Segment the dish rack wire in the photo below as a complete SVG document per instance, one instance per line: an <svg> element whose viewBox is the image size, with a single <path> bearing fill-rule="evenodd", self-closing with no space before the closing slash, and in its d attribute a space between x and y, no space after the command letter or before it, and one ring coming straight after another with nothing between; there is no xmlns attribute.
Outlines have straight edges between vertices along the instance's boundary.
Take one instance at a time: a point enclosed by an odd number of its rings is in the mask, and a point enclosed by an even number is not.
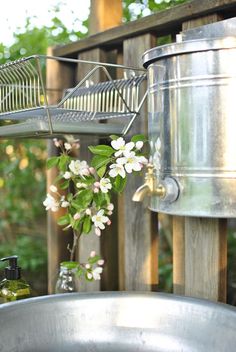
<svg viewBox="0 0 236 352"><path fill-rule="evenodd" d="M35 55L10 62L0 66L0 137L6 138L17 137L47 137L68 134L86 134L107 135L112 134L125 135L138 115L147 95L146 88L142 88L146 80L146 75L144 69L111 64L42 55ZM45 74L46 60L57 60L65 63L89 65L90 69L75 87L66 89L60 102L54 106L48 103L51 91L46 86L44 78ZM90 78L99 70L103 71L107 80L93 84ZM120 79L112 79L110 72L113 69L123 70L125 77Z"/></svg>

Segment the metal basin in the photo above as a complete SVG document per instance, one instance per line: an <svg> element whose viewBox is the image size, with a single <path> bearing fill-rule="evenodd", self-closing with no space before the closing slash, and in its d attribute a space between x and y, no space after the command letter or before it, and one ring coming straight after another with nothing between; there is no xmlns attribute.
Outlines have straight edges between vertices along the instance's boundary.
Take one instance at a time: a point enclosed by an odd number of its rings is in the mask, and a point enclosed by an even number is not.
<svg viewBox="0 0 236 352"><path fill-rule="evenodd" d="M236 341L235 327L236 323L236 309L223 304L212 303L207 301L165 294L147 293L133 293L112 292L108 293L86 293L55 295L29 299L20 302L5 304L0 307L0 352L65 352L105 352L110 351L137 352L141 351L150 352L166 351L170 352L185 351L191 352L200 351L208 352L215 351L235 351Z"/></svg>

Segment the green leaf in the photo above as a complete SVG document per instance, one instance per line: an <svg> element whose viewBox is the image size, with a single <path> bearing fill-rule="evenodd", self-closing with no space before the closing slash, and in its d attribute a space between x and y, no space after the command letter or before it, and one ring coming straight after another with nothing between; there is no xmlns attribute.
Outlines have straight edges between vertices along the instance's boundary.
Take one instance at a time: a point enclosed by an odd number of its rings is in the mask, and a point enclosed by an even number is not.
<svg viewBox="0 0 236 352"><path fill-rule="evenodd" d="M62 179L63 179L63 177L60 173L59 176L58 174L54 180L54 183L56 183Z"/></svg>
<svg viewBox="0 0 236 352"><path fill-rule="evenodd" d="M63 261L65 262L61 262L60 265L67 268L68 269L73 269L77 268L79 264L78 262L70 261Z"/></svg>
<svg viewBox="0 0 236 352"><path fill-rule="evenodd" d="M110 158L105 157L107 156L96 155L92 158L91 165L91 166L95 168L96 169L98 169L105 165L106 165L111 162L112 159Z"/></svg>
<svg viewBox="0 0 236 352"><path fill-rule="evenodd" d="M122 178L119 174L115 179L115 180L113 184L114 188L117 193L121 193L124 189L126 185L127 180L126 176L125 178Z"/></svg>
<svg viewBox="0 0 236 352"><path fill-rule="evenodd" d="M94 257L90 257L88 260L88 263L92 265L93 264L97 263L97 261L101 259L100 255L95 255Z"/></svg>
<svg viewBox="0 0 236 352"><path fill-rule="evenodd" d="M88 207L91 202L93 198L93 191L91 190L83 190L79 192L79 193L76 197L73 203L74 205L74 202L80 206L81 208L85 208Z"/></svg>
<svg viewBox="0 0 236 352"><path fill-rule="evenodd" d="M59 157L55 156L56 157L52 157L48 159L47 158L46 167L49 169L53 167L58 165L59 161Z"/></svg>
<svg viewBox="0 0 236 352"><path fill-rule="evenodd" d="M70 224L70 219L69 214L67 214L65 215L60 217L57 222L58 225L63 226Z"/></svg>
<svg viewBox="0 0 236 352"><path fill-rule="evenodd" d="M59 159L59 169L62 171L66 171L67 169L67 163L69 162L70 158L69 156L65 155L61 155Z"/></svg>
<svg viewBox="0 0 236 352"><path fill-rule="evenodd" d="M80 203L79 205L76 201L72 201L71 204L71 206L77 210L77 211L82 210L83 206L82 208Z"/></svg>
<svg viewBox="0 0 236 352"><path fill-rule="evenodd" d="M147 139L144 135L140 134L138 135L134 135L131 139L131 141L135 143L139 141L143 141L143 142L147 141Z"/></svg>
<svg viewBox="0 0 236 352"><path fill-rule="evenodd" d="M100 178L102 178L104 175L106 171L106 165L103 166L97 170L97 173Z"/></svg>
<svg viewBox="0 0 236 352"><path fill-rule="evenodd" d="M86 234L87 234L91 231L92 225L91 219L90 216L86 216L84 219L83 225L83 229L82 232Z"/></svg>
<svg viewBox="0 0 236 352"><path fill-rule="evenodd" d="M62 189L63 190L68 188L69 186L70 180L66 180L66 181L62 183L59 185L60 189Z"/></svg>
<svg viewBox="0 0 236 352"><path fill-rule="evenodd" d="M117 140L119 137L120 136L113 135L108 136L113 140Z"/></svg>
<svg viewBox="0 0 236 352"><path fill-rule="evenodd" d="M68 193L67 195L67 199L70 203L71 202L73 198L73 194L72 193Z"/></svg>
<svg viewBox="0 0 236 352"><path fill-rule="evenodd" d="M112 155L112 153L113 155L115 151L112 147L105 145L100 145L96 146L89 146L88 149L94 154L100 155L102 156L106 156L108 157Z"/></svg>

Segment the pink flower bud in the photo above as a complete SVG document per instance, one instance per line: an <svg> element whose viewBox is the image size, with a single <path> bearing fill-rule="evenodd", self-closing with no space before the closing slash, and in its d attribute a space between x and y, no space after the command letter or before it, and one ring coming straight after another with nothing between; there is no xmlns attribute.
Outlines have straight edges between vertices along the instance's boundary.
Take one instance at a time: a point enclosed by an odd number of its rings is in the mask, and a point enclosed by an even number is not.
<svg viewBox="0 0 236 352"><path fill-rule="evenodd" d="M98 188L94 188L93 192L95 193L99 193L99 189Z"/></svg>
<svg viewBox="0 0 236 352"><path fill-rule="evenodd" d="M91 216L91 209L87 208L85 212L87 216L88 215Z"/></svg>
<svg viewBox="0 0 236 352"><path fill-rule="evenodd" d="M112 211L108 211L108 213L107 213L109 216L113 214L113 212Z"/></svg>
<svg viewBox="0 0 236 352"><path fill-rule="evenodd" d="M97 189L98 188L100 187L100 183L99 182L95 182L94 185Z"/></svg>
<svg viewBox="0 0 236 352"><path fill-rule="evenodd" d="M99 228L95 228L95 234L100 237L101 235L101 230Z"/></svg>
<svg viewBox="0 0 236 352"><path fill-rule="evenodd" d="M91 258L95 257L96 253L95 251L91 251L90 256Z"/></svg>
<svg viewBox="0 0 236 352"><path fill-rule="evenodd" d="M115 204L112 203L108 204L107 208L109 211L113 211L114 209L114 205Z"/></svg>
<svg viewBox="0 0 236 352"><path fill-rule="evenodd" d="M95 173L95 169L93 167L89 167L89 171L93 176Z"/></svg>
<svg viewBox="0 0 236 352"><path fill-rule="evenodd" d="M104 260L103 259L99 259L101 260L98 260L97 264L98 262L98 265L102 266L104 264Z"/></svg>
<svg viewBox="0 0 236 352"><path fill-rule="evenodd" d="M52 185L49 187L49 188L51 192L56 193L58 190L56 186Z"/></svg>
<svg viewBox="0 0 236 352"><path fill-rule="evenodd" d="M75 221L76 220L79 220L81 216L80 213L75 213L73 217Z"/></svg>
<svg viewBox="0 0 236 352"><path fill-rule="evenodd" d="M60 147L61 144L60 141L56 138L53 139L54 144L56 147Z"/></svg>
<svg viewBox="0 0 236 352"><path fill-rule="evenodd" d="M111 226L111 222L112 223L110 219L109 219L106 224L109 226L110 224Z"/></svg>
<svg viewBox="0 0 236 352"><path fill-rule="evenodd" d="M135 145L138 150L140 150L143 146L144 142L143 144L143 141L137 141Z"/></svg>
<svg viewBox="0 0 236 352"><path fill-rule="evenodd" d="M73 148L78 149L80 148L80 143L79 142L75 142L72 144Z"/></svg>
<svg viewBox="0 0 236 352"><path fill-rule="evenodd" d="M87 263L85 266L86 269L90 269L91 267L91 265Z"/></svg>
<svg viewBox="0 0 236 352"><path fill-rule="evenodd" d="M87 168L83 170L82 174L85 176L89 176L90 174L89 169Z"/></svg>

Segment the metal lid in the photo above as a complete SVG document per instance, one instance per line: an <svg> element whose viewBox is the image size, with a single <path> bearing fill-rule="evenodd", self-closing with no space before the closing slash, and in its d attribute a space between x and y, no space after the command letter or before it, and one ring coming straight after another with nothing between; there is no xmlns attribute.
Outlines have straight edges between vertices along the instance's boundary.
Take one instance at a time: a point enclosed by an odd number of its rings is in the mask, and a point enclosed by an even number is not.
<svg viewBox="0 0 236 352"><path fill-rule="evenodd" d="M220 37L216 39L207 39L195 40L179 42L168 44L158 47L153 48L145 52L142 57L143 64L146 69L151 63L161 59L168 57L173 56L190 53L206 51L213 50L236 48L236 37Z"/></svg>

